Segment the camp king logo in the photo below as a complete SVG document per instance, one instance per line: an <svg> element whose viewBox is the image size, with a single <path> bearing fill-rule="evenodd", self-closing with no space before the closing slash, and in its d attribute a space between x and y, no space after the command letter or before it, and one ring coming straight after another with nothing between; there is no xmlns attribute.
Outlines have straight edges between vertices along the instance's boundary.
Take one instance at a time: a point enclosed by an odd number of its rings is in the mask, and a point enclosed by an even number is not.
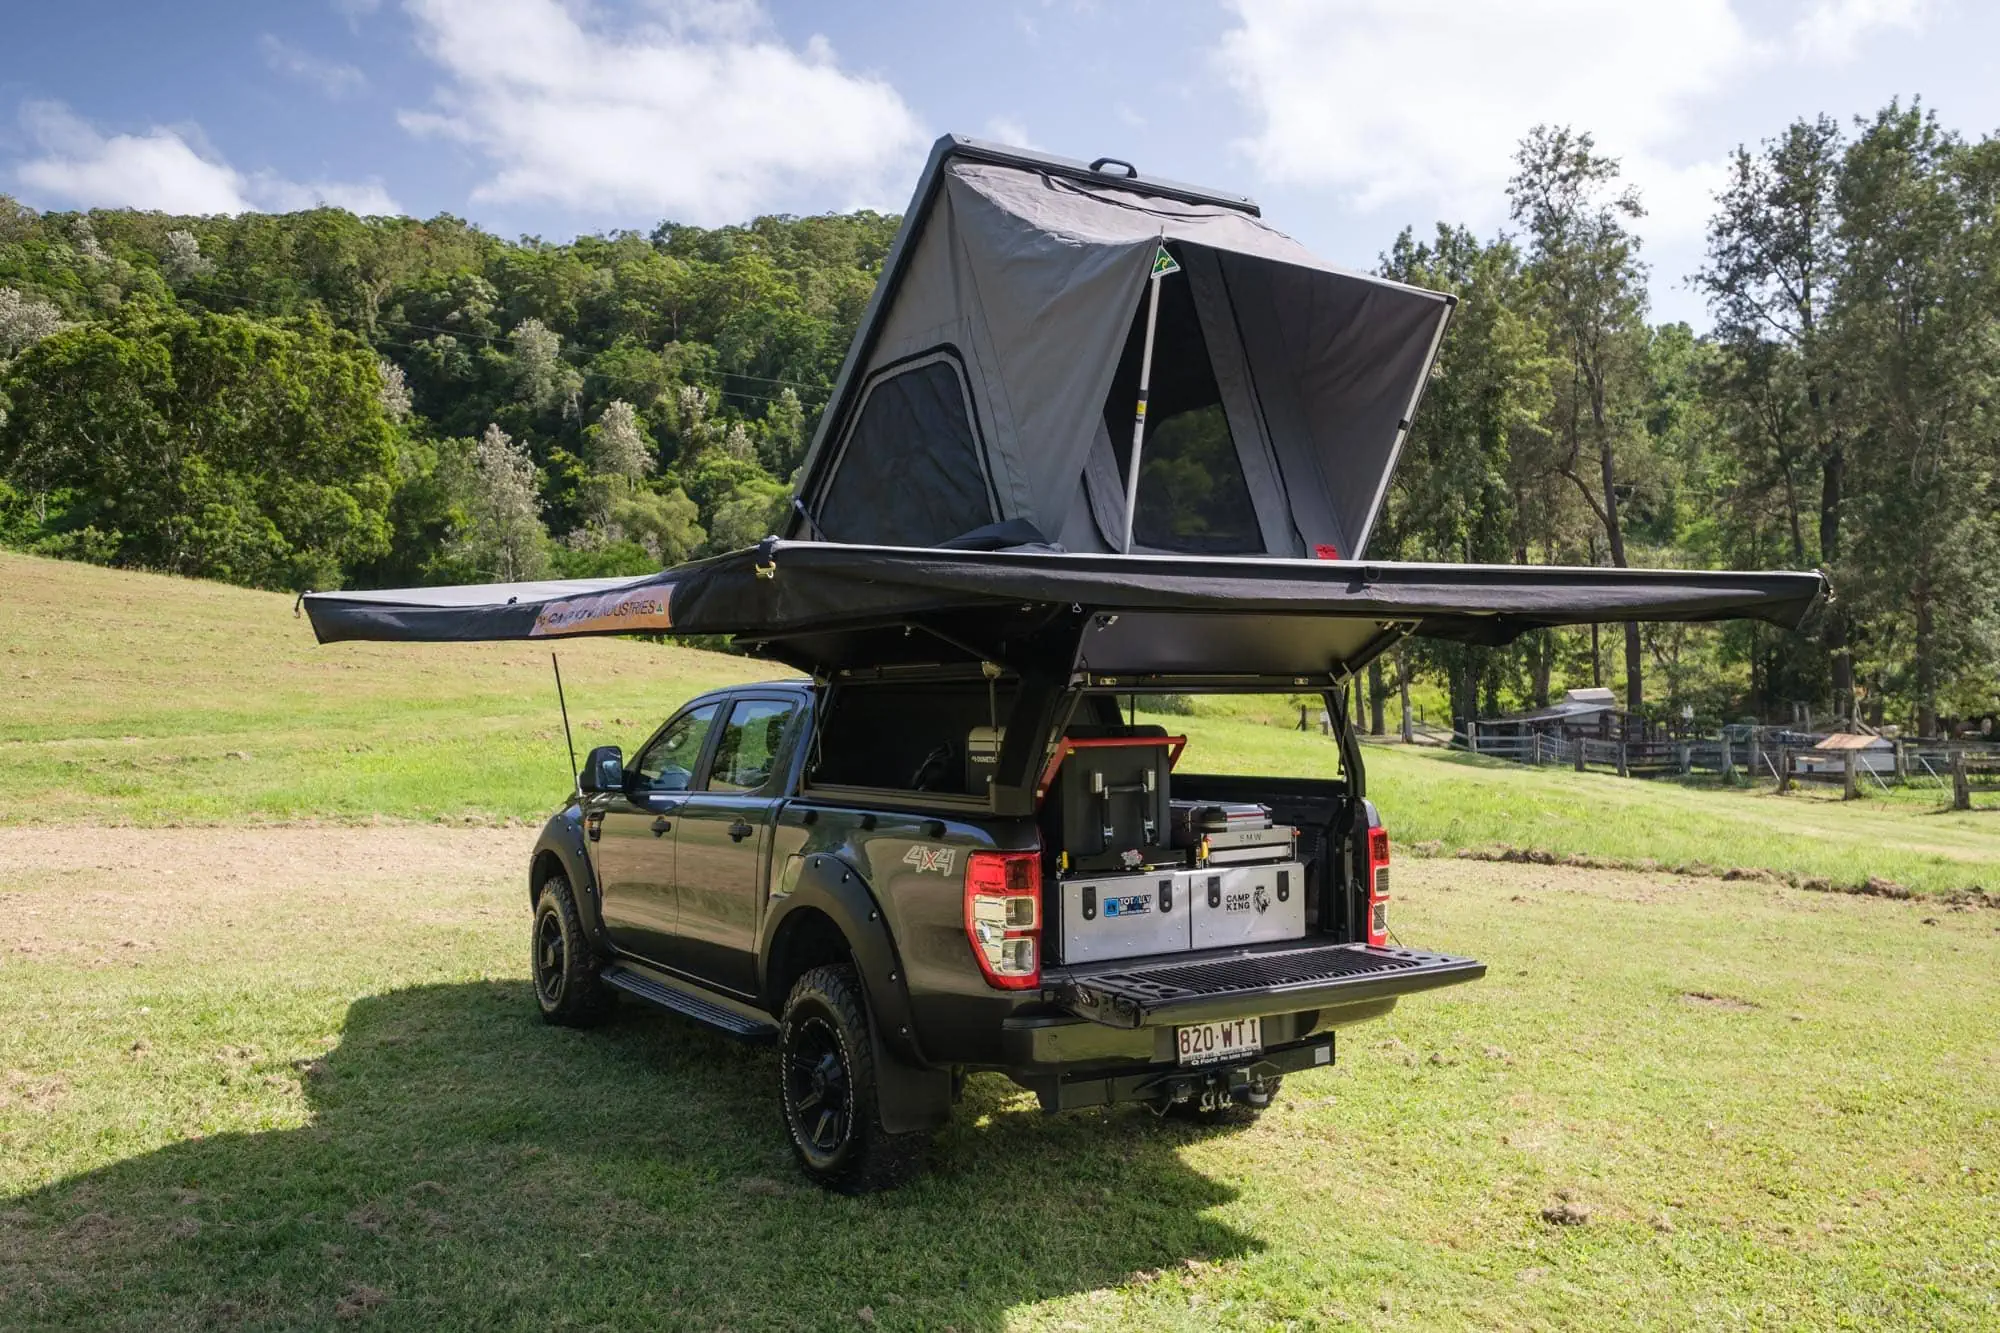
<svg viewBox="0 0 2000 1333"><path fill-rule="evenodd" d="M608 593L550 603L537 615L530 637L569 635L596 632L636 632L671 629L667 588L659 587L634 592Z"/></svg>

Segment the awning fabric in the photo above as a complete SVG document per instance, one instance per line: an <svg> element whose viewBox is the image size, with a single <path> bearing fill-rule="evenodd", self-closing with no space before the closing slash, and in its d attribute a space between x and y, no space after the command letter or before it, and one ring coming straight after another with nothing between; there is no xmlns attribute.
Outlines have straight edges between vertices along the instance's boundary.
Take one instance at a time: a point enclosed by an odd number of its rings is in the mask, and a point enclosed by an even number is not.
<svg viewBox="0 0 2000 1333"><path fill-rule="evenodd" d="M1754 619L1794 629L1826 588L1819 573L1637 570L1085 554L1022 548L991 551L883 547L770 539L757 548L700 561L644 578L307 594L303 603L319 640L454 641L557 638L618 633L729 635L813 670L873 665L884 657L882 627L929 627L966 646L960 654L1006 660L1011 645L1029 645L1041 627L1067 619L1130 616L1149 636L1120 649L1142 670L1148 653L1187 672L1291 670L1296 654L1316 650L1293 634L1267 665L1247 660L1231 626L1249 640L1279 625L1363 622L1449 640L1498 646L1534 628L1601 622ZM786 653L786 641L813 646Z"/></svg>

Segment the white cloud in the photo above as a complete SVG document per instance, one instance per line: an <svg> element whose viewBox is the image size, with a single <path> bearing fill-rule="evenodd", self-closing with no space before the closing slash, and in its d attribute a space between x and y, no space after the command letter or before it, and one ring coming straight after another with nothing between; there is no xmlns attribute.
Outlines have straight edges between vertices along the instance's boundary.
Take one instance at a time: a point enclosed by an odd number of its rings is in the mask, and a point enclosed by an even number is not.
<svg viewBox="0 0 2000 1333"><path fill-rule="evenodd" d="M1601 150L1621 157L1654 216L1649 234L1700 229L1720 164L1676 162L1672 152L1690 106L1723 90L1728 79L1759 59L1759 49L1727 0L1519 0L1503 6L1484 0L1232 0L1237 16L1219 51L1220 66L1259 121L1257 133L1240 144L1265 176L1279 183L1340 188L1362 209L1419 203L1476 223L1490 222L1505 209L1503 190L1518 139L1537 123L1570 124L1593 133Z"/></svg>
<svg viewBox="0 0 2000 1333"><path fill-rule="evenodd" d="M591 215L645 213L705 224L735 221L770 209L875 205L898 200L923 137L913 113L888 83L842 69L825 39L814 36L801 51L785 44L753 0L655 0L643 21L615 31L581 8L548 0L407 0L422 50L448 77L431 110L402 112L406 129L460 141L488 160L493 172L474 193L486 201L547 201Z"/></svg>
<svg viewBox="0 0 2000 1333"><path fill-rule="evenodd" d="M1861 39L1877 29L1898 29L1915 34L1924 30L1937 9L1932 0L1815 0L1808 12L1798 21L1792 33L1803 55L1829 63L1845 63L1858 55Z"/></svg>
<svg viewBox="0 0 2000 1333"><path fill-rule="evenodd" d="M981 137L1000 144L1022 148L1037 148L1023 121L1016 117L1006 116L997 116L988 120L983 128Z"/></svg>
<svg viewBox="0 0 2000 1333"><path fill-rule="evenodd" d="M41 154L16 165L17 183L40 195L80 207L126 207L195 214L234 213L257 210L289 211L327 204L362 213L395 213L399 207L378 182L296 182L268 171L244 174L201 145L198 132L155 125L142 134L105 135L58 102L30 102L21 108L21 124Z"/></svg>
<svg viewBox="0 0 2000 1333"><path fill-rule="evenodd" d="M291 78L316 86L324 95L335 99L364 90L369 82L362 71L353 65L325 59L294 46L267 32L259 38L259 48L268 67Z"/></svg>

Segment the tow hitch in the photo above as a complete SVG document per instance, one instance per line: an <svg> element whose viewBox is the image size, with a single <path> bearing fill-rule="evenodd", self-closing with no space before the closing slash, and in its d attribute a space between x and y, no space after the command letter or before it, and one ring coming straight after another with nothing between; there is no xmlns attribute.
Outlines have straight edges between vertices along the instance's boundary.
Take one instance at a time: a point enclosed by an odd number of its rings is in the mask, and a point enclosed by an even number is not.
<svg viewBox="0 0 2000 1333"><path fill-rule="evenodd" d="M1277 1074L1258 1076L1247 1068L1194 1075L1172 1076L1162 1081L1165 1086L1149 1104L1156 1114L1164 1115L1174 1106L1187 1105L1205 1112L1222 1110L1235 1104L1260 1109L1268 1105L1282 1076Z"/></svg>

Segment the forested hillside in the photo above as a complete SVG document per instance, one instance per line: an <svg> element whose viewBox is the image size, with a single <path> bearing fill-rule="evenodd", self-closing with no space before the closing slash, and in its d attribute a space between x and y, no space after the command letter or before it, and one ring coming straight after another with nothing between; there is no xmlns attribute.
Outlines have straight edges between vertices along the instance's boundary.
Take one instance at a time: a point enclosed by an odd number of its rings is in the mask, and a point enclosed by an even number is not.
<svg viewBox="0 0 2000 1333"><path fill-rule="evenodd" d="M501 240L457 219L358 218L338 210L212 218L109 211L39 214L0 196L0 543L33 551L284 589L635 572L750 543L771 530L897 223L878 214L770 219L709 231L674 224L557 244ZM1805 119L1733 159L1700 273L1649 276L1696 283L1711 303L1713 331L1650 323L1637 227L1644 205L1585 133L1544 128L1520 145L1504 230L1487 238L1451 224L1406 232L1381 262L1384 273L1462 296L1371 556L1505 562L1827 568L1840 595L1803 637L1759 627L1621 627L1534 635L1506 651L1416 645L1370 674L1377 712L1406 676L1445 685L1456 715L1544 701L1565 685L1612 683L1649 716L1788 717L1794 704L1922 729L2000 708L2000 140L1961 138L1915 107L1894 105L1862 124Z"/></svg>

